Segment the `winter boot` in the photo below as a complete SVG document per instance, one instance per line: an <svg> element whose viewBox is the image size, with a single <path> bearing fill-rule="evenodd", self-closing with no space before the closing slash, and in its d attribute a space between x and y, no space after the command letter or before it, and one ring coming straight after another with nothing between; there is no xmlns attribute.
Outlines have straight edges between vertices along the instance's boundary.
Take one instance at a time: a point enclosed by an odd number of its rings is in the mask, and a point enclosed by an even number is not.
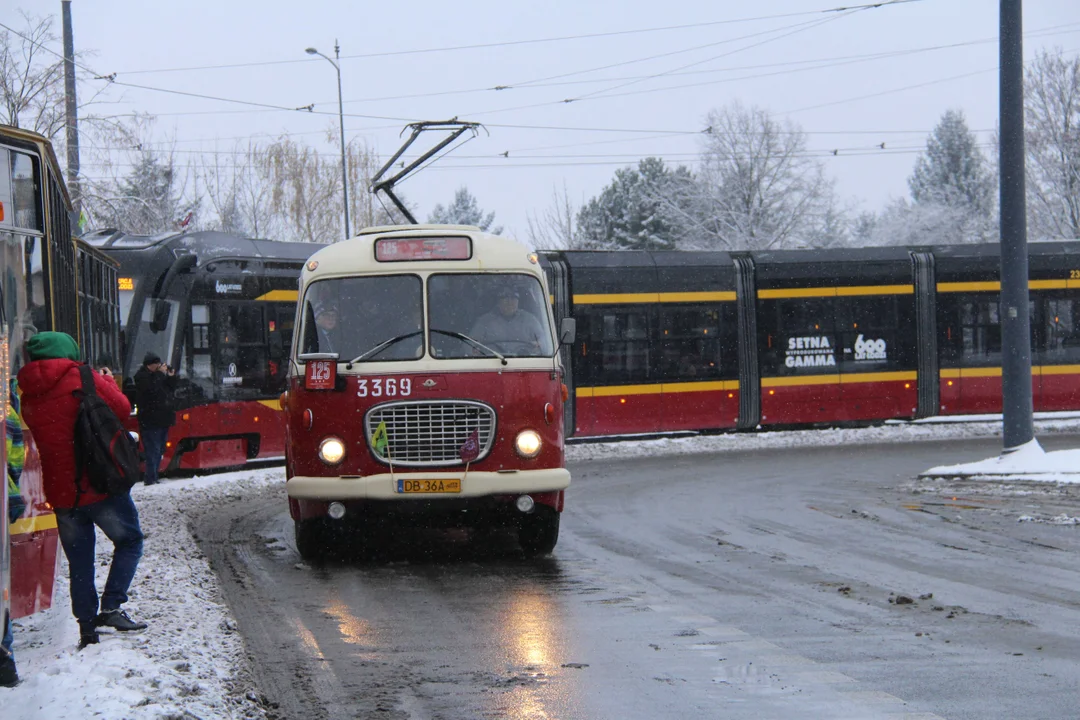
<svg viewBox="0 0 1080 720"><path fill-rule="evenodd" d="M110 627L118 631L124 632L144 630L148 627L147 623L134 621L121 609L117 609L101 612L96 618L94 622L95 627Z"/></svg>
<svg viewBox="0 0 1080 720"><path fill-rule="evenodd" d="M8 688L15 687L19 682L19 678L16 669L16 665L14 659L4 650L0 648L0 687L4 687Z"/></svg>
<svg viewBox="0 0 1080 720"><path fill-rule="evenodd" d="M77 650L81 650L90 645L99 643L99 636L96 630L96 620L85 623L80 622L80 638Z"/></svg>

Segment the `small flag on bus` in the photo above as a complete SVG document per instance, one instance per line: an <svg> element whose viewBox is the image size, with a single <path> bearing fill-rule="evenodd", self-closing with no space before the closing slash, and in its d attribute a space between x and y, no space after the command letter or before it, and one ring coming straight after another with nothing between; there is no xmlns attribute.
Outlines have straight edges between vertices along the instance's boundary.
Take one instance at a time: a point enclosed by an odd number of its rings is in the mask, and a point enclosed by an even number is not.
<svg viewBox="0 0 1080 720"><path fill-rule="evenodd" d="M470 463L478 457L480 451L479 446L479 441L478 430L474 430L468 437L459 450L459 456L463 462Z"/></svg>
<svg viewBox="0 0 1080 720"><path fill-rule="evenodd" d="M373 434L371 438L371 446L374 451L379 457L384 458L388 457L388 436L385 422L380 422Z"/></svg>

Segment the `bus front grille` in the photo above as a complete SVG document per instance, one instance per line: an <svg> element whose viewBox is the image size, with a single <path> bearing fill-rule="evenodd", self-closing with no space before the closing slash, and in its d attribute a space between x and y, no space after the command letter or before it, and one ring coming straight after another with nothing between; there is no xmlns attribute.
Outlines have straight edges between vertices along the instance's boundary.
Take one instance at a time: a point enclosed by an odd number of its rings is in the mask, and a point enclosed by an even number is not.
<svg viewBox="0 0 1080 720"><path fill-rule="evenodd" d="M435 402L407 401L383 404L370 409L365 418L365 436L370 447L374 435L382 422L386 425L388 458L372 453L384 464L418 467L433 466L464 465L459 453L473 431L478 433L479 455L473 462L484 459L490 452L495 437L496 413L489 405L472 401L441 401Z"/></svg>

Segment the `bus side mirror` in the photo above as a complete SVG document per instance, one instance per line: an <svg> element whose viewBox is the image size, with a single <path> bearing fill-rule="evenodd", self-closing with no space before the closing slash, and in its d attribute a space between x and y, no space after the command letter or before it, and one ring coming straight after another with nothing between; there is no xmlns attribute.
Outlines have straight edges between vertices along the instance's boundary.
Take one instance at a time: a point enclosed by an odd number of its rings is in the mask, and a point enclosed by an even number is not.
<svg viewBox="0 0 1080 720"><path fill-rule="evenodd" d="M561 320L560 331L560 344L565 345L574 343L576 338L576 318L564 318Z"/></svg>
<svg viewBox="0 0 1080 720"><path fill-rule="evenodd" d="M165 300L155 300L153 308L153 317L150 324L150 328L153 333L159 333L165 330L167 327L171 311L170 305Z"/></svg>

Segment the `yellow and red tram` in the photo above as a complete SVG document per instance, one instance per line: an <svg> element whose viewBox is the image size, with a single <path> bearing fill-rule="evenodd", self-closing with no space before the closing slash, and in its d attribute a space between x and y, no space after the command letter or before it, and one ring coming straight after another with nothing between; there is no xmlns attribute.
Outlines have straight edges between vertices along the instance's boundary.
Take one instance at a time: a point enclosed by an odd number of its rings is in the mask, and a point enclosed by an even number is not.
<svg viewBox="0 0 1080 720"><path fill-rule="evenodd" d="M40 459L32 435L21 425L18 413L18 391L13 379L24 361L22 345L35 332L49 330L64 331L78 340L86 362L118 352L118 308L116 296L116 263L72 236L72 205L51 142L36 133L0 125L0 381L0 405L9 428L3 454L5 477L16 481L27 509L9 526L7 519L7 493L3 495L0 578L0 622L4 612L16 618L50 607L56 570L58 541L55 515L44 497ZM21 449L14 435L21 428Z"/></svg>

